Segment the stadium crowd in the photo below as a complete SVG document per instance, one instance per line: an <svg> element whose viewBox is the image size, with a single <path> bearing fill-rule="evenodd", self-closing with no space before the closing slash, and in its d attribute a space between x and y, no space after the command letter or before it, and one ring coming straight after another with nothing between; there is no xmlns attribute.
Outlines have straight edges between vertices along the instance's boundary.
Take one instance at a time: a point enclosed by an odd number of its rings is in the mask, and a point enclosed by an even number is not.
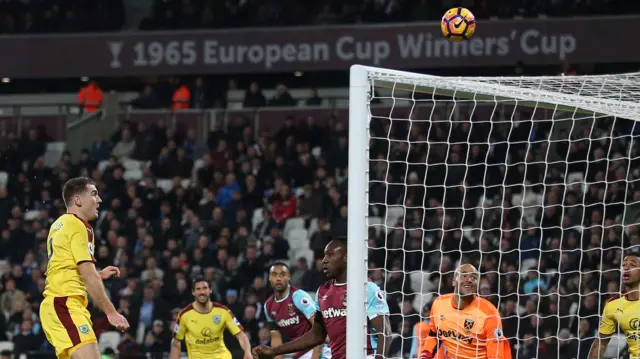
<svg viewBox="0 0 640 359"><path fill-rule="evenodd" d="M256 136L246 124L212 132L201 142L193 129L166 129L163 124L124 123L109 140L99 139L76 160L66 153L56 168L44 167L44 144L33 131L1 150L0 169L11 174L6 188L0 188L0 259L7 260L0 283L0 341L12 338L16 354L34 351L52 351L42 334L37 314L44 283L47 228L64 209L60 191L61 183L73 176L91 176L97 183L103 200L100 219L95 224L97 266L117 265L123 277L107 282L110 297L133 326L117 346L122 356L167 352L176 311L191 301L190 278L201 273L213 284L215 300L227 305L243 324L254 345L269 340L261 305L270 294L266 277L270 262L287 259L293 266L292 284L313 293L325 279L320 269L323 248L332 237L347 234L347 132L342 121L319 127L310 119L289 119L276 134ZM388 293L393 331L404 336L394 339L392 350L408 356L411 348L411 330L430 306L418 297L421 292L451 293L452 271L457 260L475 263L483 272L479 293L500 305L506 336L514 338L519 358L526 359L543 353L548 357L585 357L605 299L619 290L620 247L640 245L639 225L622 226L626 204L638 202L637 170L627 173L637 160L625 161L624 155L638 151L632 144L630 122L601 120L593 127L571 133L564 130L550 143L551 123L524 120L515 127L510 121L492 125L479 110L469 122L440 121L438 115L408 128L381 115L372 122L371 173L371 216L384 218L389 208L405 204L407 213L384 231L380 225L369 228L370 277ZM301 218L312 233L309 244L312 256L291 257L296 238L286 235L288 219ZM131 159L146 163L141 181L125 181L125 162ZM417 287L408 273L423 270L430 273L426 287ZM110 330L103 314L93 311L96 334ZM565 186L564 173L585 172L585 181ZM173 179L173 188L165 192L155 183L155 179ZM557 165L545 165L545 159L564 154ZM252 221L255 209L265 208L261 220ZM37 217L24 218L31 211L39 211ZM518 195L525 207L513 204ZM136 337L141 326L145 335ZM535 196L544 198L537 206Z"/></svg>
<svg viewBox="0 0 640 359"><path fill-rule="evenodd" d="M59 0L38 1L34 0L6 0L0 3L0 33L62 33L108 31L117 31L122 29L128 17L148 5L148 15L142 17L137 27L141 30L204 29L267 26L325 25L336 24L396 22L439 20L444 12L451 7L460 5L472 8L477 19L548 16L580 16L639 13L640 7L635 1L562 1L544 0L535 2L503 0L467 1L460 4L451 1L411 0L393 0L341 1L329 0L309 2L291 0L281 1L234 0L230 1L196 0L154 0L128 3L122 0L63 1Z"/></svg>
<svg viewBox="0 0 640 359"><path fill-rule="evenodd" d="M344 118L321 127L311 119L289 118L277 134L256 133L246 124L211 132L205 141L192 129L171 129L159 124L124 123L110 139L99 139L76 159L66 154L54 169L44 166L44 140L30 130L18 142L4 141L0 150L0 171L10 173L6 188L0 188L0 260L7 260L0 281L0 340L14 341L14 357L30 352L53 353L41 330L37 313L43 290L48 226L62 213L61 184L71 176L89 176L97 182L103 200L100 219L95 223L97 266L117 265L123 276L107 282L110 298L133 326L116 347L121 357L160 356L168 350L177 310L192 301L190 279L201 273L214 286L214 299L229 307L242 323L254 345L270 340L261 305L271 293L265 276L270 264L279 259L291 262L293 284L312 293L325 279L318 260L330 238L346 234L348 141ZM449 293L456 260L474 262L481 270L480 294L500 305L505 335L512 339L518 358L586 358L604 301L619 290L620 248L640 245L640 227L622 222L640 223L626 207L640 201L637 145L632 140L635 128L623 120L599 119L595 126L555 132L550 121L526 121L534 115L523 109L521 122L490 123L486 112L475 113L470 121L451 122L442 113L409 127L399 120L389 123L389 113L372 120L370 204L370 217L384 219L390 207L406 205L407 213L389 226L374 225L369 230L370 277L388 293L393 331L392 351L410 356L413 326L428 312L429 303L420 292ZM268 1L154 1L153 15L140 23L142 30L432 20L453 4L446 1L327 1L317 2ZM82 32L119 30L125 21L123 1L14 1L1 3L0 33ZM477 17L600 14L605 2L539 2L481 1L473 10ZM299 256L286 225L295 217L310 231L309 256ZM142 181L126 181L126 164L131 159L145 163ZM94 329L98 335L111 329L103 314L94 309ZM407 274L423 270L431 275L420 285ZM634 12L639 2L623 7L606 5L607 11ZM165 191L155 180L172 179L172 189ZM585 173L571 185L565 185L569 173ZM267 104L268 100L255 95L244 102ZM139 107L159 107L151 97ZM254 222L254 212L263 207L263 216ZM229 339L226 345L237 350L237 344Z"/></svg>

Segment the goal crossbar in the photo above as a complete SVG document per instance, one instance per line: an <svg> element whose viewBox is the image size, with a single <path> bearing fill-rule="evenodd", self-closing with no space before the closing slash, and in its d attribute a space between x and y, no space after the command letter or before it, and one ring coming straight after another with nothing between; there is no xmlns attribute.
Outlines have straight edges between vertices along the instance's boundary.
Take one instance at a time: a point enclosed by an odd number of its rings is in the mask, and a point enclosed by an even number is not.
<svg viewBox="0 0 640 359"><path fill-rule="evenodd" d="M490 98L497 102L520 101L536 104L545 104L565 110L570 109L579 112L589 111L598 114L640 120L640 73L631 73L616 75L582 76L576 77L572 76L506 77L446 77L427 75L370 67L363 67L370 79L382 86L396 89L398 84L408 85L400 90L450 96L473 100L486 100ZM620 91L607 92L611 88L616 88Z"/></svg>

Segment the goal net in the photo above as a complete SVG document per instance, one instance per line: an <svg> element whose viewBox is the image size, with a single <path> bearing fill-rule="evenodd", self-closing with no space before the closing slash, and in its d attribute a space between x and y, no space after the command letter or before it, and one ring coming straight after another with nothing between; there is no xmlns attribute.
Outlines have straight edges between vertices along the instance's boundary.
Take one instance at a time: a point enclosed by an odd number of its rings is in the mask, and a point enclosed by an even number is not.
<svg viewBox="0 0 640 359"><path fill-rule="evenodd" d="M435 297L453 292L453 273L460 263L470 263L480 270L477 292L498 307L514 358L536 358L549 355L562 358L584 358L597 332L601 313L608 298L620 292L622 251L640 245L640 190L640 155L636 137L640 132L640 75L521 77L437 77L354 65L351 70L349 136L349 239L348 304L349 310L347 329L349 358L364 359L366 338L361 334L367 318L363 308L364 284L369 278L387 292L392 336L386 340L390 358L416 358L416 324L426 320ZM618 358L627 349L623 335L614 336L607 349L607 357Z"/></svg>

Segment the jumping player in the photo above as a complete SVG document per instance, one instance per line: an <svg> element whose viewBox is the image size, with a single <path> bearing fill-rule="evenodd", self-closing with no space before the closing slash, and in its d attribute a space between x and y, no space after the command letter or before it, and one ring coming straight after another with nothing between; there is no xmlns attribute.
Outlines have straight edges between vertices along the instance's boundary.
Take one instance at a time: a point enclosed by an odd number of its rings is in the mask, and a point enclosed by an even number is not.
<svg viewBox="0 0 640 359"><path fill-rule="evenodd" d="M236 337L244 352L243 359L252 359L250 343L239 322L227 307L210 300L212 290L208 282L199 277L193 280L192 293L195 299L193 303L184 308L179 312L174 332L169 359L179 359L181 351L181 341L185 340L187 347L187 354L189 359L232 359L231 353L224 344L224 333L226 329Z"/></svg>
<svg viewBox="0 0 640 359"><path fill-rule="evenodd" d="M332 241L326 246L323 261L323 268L324 272L330 280L320 287L317 293L319 312L314 321L311 330L295 341L274 347L258 346L253 351L254 357L262 358L307 351L323 343L328 336L332 359L346 359L346 322L347 310L346 306L347 246L346 240L341 238ZM390 334L390 328L388 320L389 309L386 300L385 295L376 284L369 282L367 286L367 303L366 307L369 326L368 333L363 333L369 339L367 344L367 359L383 359L387 350L386 339Z"/></svg>
<svg viewBox="0 0 640 359"><path fill-rule="evenodd" d="M57 357L61 359L71 358L76 359L100 359L100 353L89 312L86 308L88 304L87 292L107 317L109 323L121 331L126 331L130 327L126 319L118 313L106 294L102 281L120 274L118 268L109 266L98 272L95 265L93 227L87 222L98 218L98 208L101 200L94 182L88 178L74 178L67 181L63 187L63 198L68 212L59 217L51 226L47 241L48 263L46 273L46 283L40 310L41 323L47 339L55 349Z"/></svg>
<svg viewBox="0 0 640 359"><path fill-rule="evenodd" d="M429 332L427 337L422 340L422 345L419 351L421 359L430 359L435 357L453 359L511 359L511 351L508 341L503 336L501 319L498 311L494 305L487 300L477 296L477 290L479 274L476 268L469 264L463 264L455 272L453 285L455 289L455 293L443 295L435 299L431 307L428 326ZM438 353L442 349L446 353Z"/></svg>
<svg viewBox="0 0 640 359"><path fill-rule="evenodd" d="M588 356L589 359L599 359L603 358L612 335L617 333L619 327L625 337L628 345L629 353L631 358L640 358L640 254L636 253L628 253L623 259L622 270L623 268L622 281L625 288L624 295L618 297L610 300L606 304L603 311L598 336L591 346Z"/></svg>
<svg viewBox="0 0 640 359"><path fill-rule="evenodd" d="M275 293L267 299L264 305L264 310L267 321L270 325L271 341L271 346L278 346L283 343L282 336L284 335L289 341L293 341L300 337L310 330L317 312L317 307L315 302L308 293L289 284L290 280L290 274L289 267L284 263L276 263L271 266L269 274L269 280L271 285L274 289ZM296 353L295 358L306 359L330 358L330 350L326 346L326 351L323 356L323 346L320 345L310 351L304 351Z"/></svg>

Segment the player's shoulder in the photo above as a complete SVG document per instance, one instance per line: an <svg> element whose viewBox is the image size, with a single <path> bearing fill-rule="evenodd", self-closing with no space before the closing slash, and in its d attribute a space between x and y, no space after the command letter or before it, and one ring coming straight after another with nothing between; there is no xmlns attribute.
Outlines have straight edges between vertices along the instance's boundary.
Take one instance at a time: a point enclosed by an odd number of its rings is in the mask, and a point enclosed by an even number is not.
<svg viewBox="0 0 640 359"><path fill-rule="evenodd" d="M291 297L292 301L296 304L301 304L305 305L312 304L314 300L312 296L304 290L292 287L291 290Z"/></svg>
<svg viewBox="0 0 640 359"><path fill-rule="evenodd" d="M496 307L492 302L485 298L476 295L476 299L481 310L483 312L486 314L493 314L498 313L498 309Z"/></svg>
<svg viewBox="0 0 640 359"><path fill-rule="evenodd" d="M212 301L212 311L225 312L231 314L233 314L230 309L226 306L220 303Z"/></svg>
<svg viewBox="0 0 640 359"><path fill-rule="evenodd" d="M60 231L76 231L80 229L86 228L90 228L87 222L86 226L84 221L74 214L62 214L51 226L51 228L54 228Z"/></svg>
<svg viewBox="0 0 640 359"><path fill-rule="evenodd" d="M334 284L333 280L328 280L330 281L327 281L318 288L318 293L322 293L327 291L334 286Z"/></svg>
<svg viewBox="0 0 640 359"><path fill-rule="evenodd" d="M623 306L628 302L624 296L620 294L614 294L606 300L605 305L603 309L603 313L607 313L609 311L615 311L622 306Z"/></svg>
<svg viewBox="0 0 640 359"><path fill-rule="evenodd" d="M432 304L432 308L434 306L451 305L454 294L453 293L449 293L447 294L442 294L435 298Z"/></svg>
<svg viewBox="0 0 640 359"><path fill-rule="evenodd" d="M184 317L188 315L191 313L195 312L195 310L193 306L193 304L190 304L186 306L179 311L177 316L179 319Z"/></svg>

